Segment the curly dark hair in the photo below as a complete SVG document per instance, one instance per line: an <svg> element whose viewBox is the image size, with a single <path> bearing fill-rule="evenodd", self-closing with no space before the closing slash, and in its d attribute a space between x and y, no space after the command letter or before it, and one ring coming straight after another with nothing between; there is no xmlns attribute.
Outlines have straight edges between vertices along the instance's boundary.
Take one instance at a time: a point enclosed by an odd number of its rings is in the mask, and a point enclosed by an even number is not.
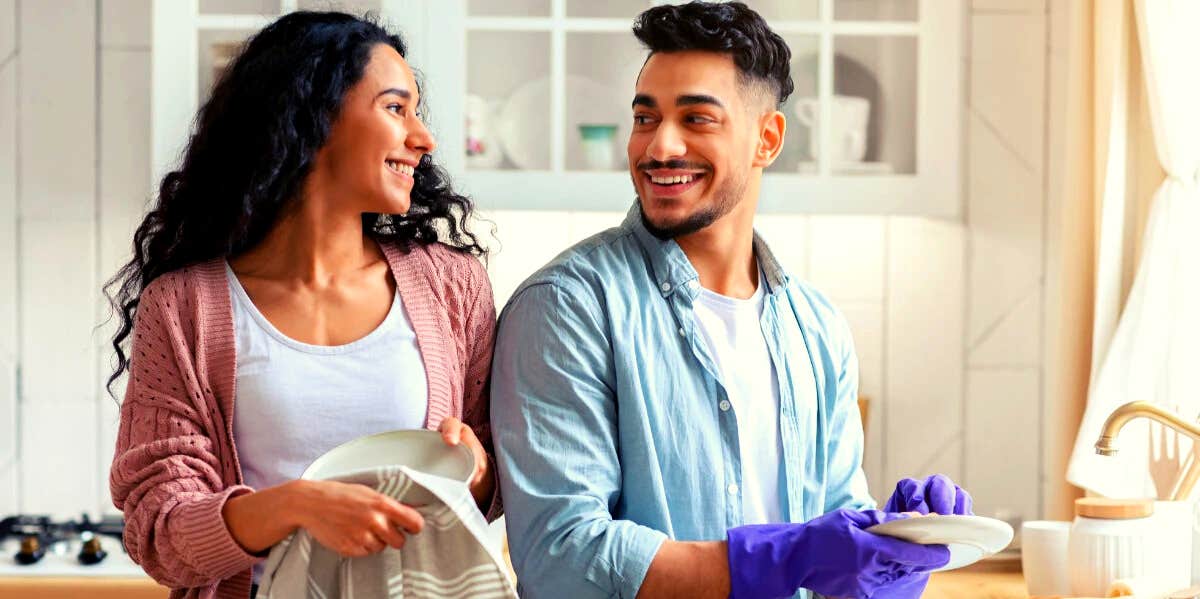
<svg viewBox="0 0 1200 599"><path fill-rule="evenodd" d="M775 99L776 109L783 104L794 89L789 66L791 51L783 39L773 31L759 14L741 2L705 2L699 0L680 5L662 5L648 9L637 16L632 32L650 53L700 50L729 54L738 70L739 83L746 89L756 83L763 85Z"/></svg>
<svg viewBox="0 0 1200 599"><path fill-rule="evenodd" d="M326 143L346 93L361 80L373 49L382 43L406 56L406 45L399 35L388 32L371 17L362 18L338 12L293 12L276 20L251 38L217 81L210 96L199 111L180 167L162 178L156 203L137 229L133 241L133 256L103 288L121 324L112 341L118 362L106 385L112 395L112 384L128 369L129 359L122 346L132 332L141 291L165 272L213 259L236 257L259 244L281 218L298 205L298 196L314 164L318 150ZM404 215L364 214L363 233L381 242L398 242L401 247L439 242L479 257L488 253L467 226L474 208L470 199L453 191L447 173L425 153L415 170L410 211Z"/></svg>

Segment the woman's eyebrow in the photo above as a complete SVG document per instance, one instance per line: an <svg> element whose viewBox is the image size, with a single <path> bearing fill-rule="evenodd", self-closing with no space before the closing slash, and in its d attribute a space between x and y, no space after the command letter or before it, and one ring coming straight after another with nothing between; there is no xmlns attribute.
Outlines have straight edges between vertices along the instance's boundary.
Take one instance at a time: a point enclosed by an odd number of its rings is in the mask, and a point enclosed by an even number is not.
<svg viewBox="0 0 1200 599"><path fill-rule="evenodd" d="M411 99L411 94L408 90L395 88L388 88L377 94L377 98L385 95L392 94L397 95L405 99Z"/></svg>

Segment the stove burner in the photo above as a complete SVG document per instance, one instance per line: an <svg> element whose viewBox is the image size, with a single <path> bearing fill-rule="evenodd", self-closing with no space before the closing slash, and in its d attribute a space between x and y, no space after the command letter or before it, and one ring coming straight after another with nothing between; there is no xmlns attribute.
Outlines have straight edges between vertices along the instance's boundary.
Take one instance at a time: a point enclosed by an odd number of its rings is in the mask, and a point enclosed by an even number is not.
<svg viewBox="0 0 1200 599"><path fill-rule="evenodd" d="M14 560L21 565L32 565L41 560L49 547L77 539L83 542L77 558L82 565L93 565L101 563L107 555L101 544L100 535L108 536L121 540L123 532L123 520L119 517L106 516L98 522L94 522L85 514L77 521L54 522L47 516L35 516L17 515L0 520L0 543L10 536L21 537L20 550L14 556Z"/></svg>
<svg viewBox="0 0 1200 599"><path fill-rule="evenodd" d="M45 550L42 546L39 537L35 535L26 535L21 540L20 550L14 555L17 563L23 565L30 565L40 561L45 554Z"/></svg>
<svg viewBox="0 0 1200 599"><path fill-rule="evenodd" d="M107 556L107 552L103 550L99 539L90 533L84 533L80 536L85 540L78 556L79 562L84 565L94 565L100 563Z"/></svg>

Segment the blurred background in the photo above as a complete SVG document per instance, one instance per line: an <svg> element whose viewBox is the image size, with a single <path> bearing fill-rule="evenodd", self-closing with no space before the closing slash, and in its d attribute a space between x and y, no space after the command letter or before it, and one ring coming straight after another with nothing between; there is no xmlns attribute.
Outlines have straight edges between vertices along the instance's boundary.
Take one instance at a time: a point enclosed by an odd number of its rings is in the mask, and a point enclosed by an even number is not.
<svg viewBox="0 0 1200 599"><path fill-rule="evenodd" d="M1133 0L758 0L750 2L789 43L796 90L783 110L789 122L785 149L766 175L757 226L790 271L826 292L851 322L861 364L861 393L867 405L865 466L875 497L885 500L895 479L937 472L948 474L974 494L976 512L1005 519L1071 518L1071 501L1081 493L1064 478L1090 390L1135 284L1155 191L1167 175L1156 152L1151 103ZM500 307L522 278L578 239L619 223L634 198L624 158L634 80L645 57L629 30L633 17L653 3L645 0L362 0L0 0L0 514L33 513L64 517L113 512L106 480L117 426L117 405L102 388L112 366L107 306L98 289L130 255L131 239L161 177L177 160L195 114L213 81L244 39L285 11L311 8L373 13L408 39L442 161L496 227L488 268ZM1177 407L1187 384L1151 398Z"/></svg>

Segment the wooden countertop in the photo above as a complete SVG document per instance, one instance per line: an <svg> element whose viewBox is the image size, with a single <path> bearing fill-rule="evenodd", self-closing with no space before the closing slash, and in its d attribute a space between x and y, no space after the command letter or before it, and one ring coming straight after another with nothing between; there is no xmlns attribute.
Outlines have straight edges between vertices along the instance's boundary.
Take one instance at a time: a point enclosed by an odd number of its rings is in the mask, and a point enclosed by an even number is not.
<svg viewBox="0 0 1200 599"><path fill-rule="evenodd" d="M963 598L980 599L1024 599L1029 598L1022 574L1018 572L976 572L968 570L933 573L922 599L959 599Z"/></svg>

